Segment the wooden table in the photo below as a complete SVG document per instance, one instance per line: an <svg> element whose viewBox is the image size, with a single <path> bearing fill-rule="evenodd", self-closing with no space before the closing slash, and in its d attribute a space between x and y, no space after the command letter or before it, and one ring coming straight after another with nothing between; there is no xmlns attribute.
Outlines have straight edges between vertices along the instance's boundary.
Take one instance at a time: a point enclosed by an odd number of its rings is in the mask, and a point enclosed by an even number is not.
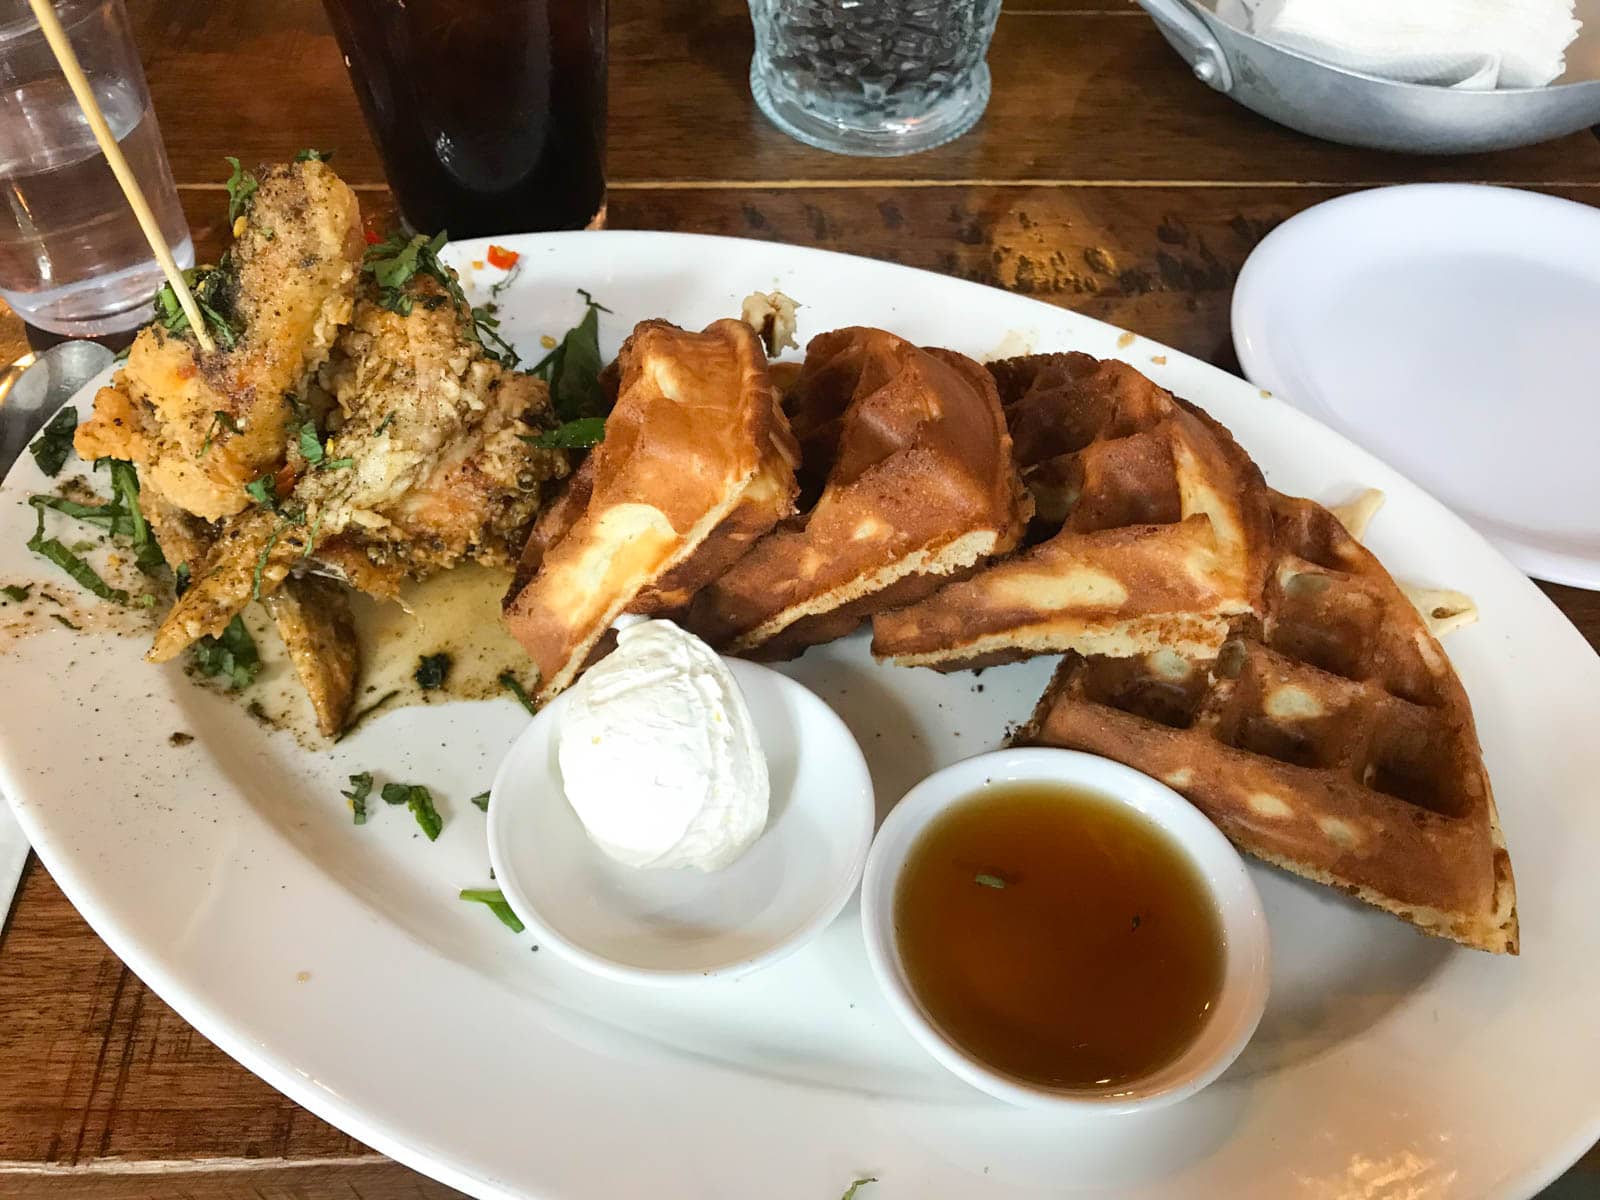
<svg viewBox="0 0 1600 1200"><path fill-rule="evenodd" d="M981 126L954 144L904 161L836 158L793 143L765 123L748 96L749 20L740 0L615 0L611 29L610 225L699 231L811 244L898 261L1000 286L1100 317L1234 369L1228 324L1229 292L1244 257L1264 233L1294 212L1354 188L1423 179L1512 183L1590 203L1600 202L1600 141L1587 134L1505 154L1434 160L1394 157L1323 144L1271 125L1198 84L1138 10L1123 0L1017 0L1002 13L991 56L994 96ZM312 1116L240 1068L179 1019L106 950L35 861L28 869L0 947L0 1196L86 1198L438 1198L459 1194L393 1163ZM337 170L358 189L371 226L385 228L392 212L383 176L319 5L314 0L130 0L162 130L203 259L218 252L224 231L223 154L279 160L306 146L338 149ZM1600 645L1600 595L1552 586L1545 589L1592 642ZM1593 1152L1545 1197L1575 1200L1600 1194L1600 1153ZM0 304L0 362L24 350L25 330Z"/></svg>

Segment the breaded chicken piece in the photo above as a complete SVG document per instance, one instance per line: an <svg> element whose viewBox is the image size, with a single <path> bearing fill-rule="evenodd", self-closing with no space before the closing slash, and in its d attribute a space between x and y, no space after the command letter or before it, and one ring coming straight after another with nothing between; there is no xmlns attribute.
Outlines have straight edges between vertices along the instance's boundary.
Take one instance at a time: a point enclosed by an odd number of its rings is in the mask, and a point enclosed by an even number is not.
<svg viewBox="0 0 1600 1200"><path fill-rule="evenodd" d="M239 513L250 503L245 484L283 465L298 402L352 312L364 245L356 195L320 160L264 167L233 246L218 269L225 275L212 300L236 332L235 345L203 353L190 330L172 334L158 322L143 329L134 341L126 367L97 395L93 417L78 426L74 445L83 458L117 457L137 464L142 488L177 508L209 521Z"/></svg>
<svg viewBox="0 0 1600 1200"><path fill-rule="evenodd" d="M353 699L360 662L359 647L346 587L336 581L309 575L290 578L263 602L274 622L298 677L311 702L320 733L333 738L343 729Z"/></svg>
<svg viewBox="0 0 1600 1200"><path fill-rule="evenodd" d="M420 577L470 559L487 565L510 566L540 502L543 483L568 472L566 452L536 448L523 439L550 421L548 388L542 380L509 370L486 353L472 334L471 317L436 279L419 275L407 286L411 311L399 314L367 298L358 303L351 328L342 335L320 382L335 402L324 461L349 466L305 469L275 513L258 506L231 518L195 582L162 623L148 658L166 662L200 636L217 634L253 596L269 596L293 570L329 570L358 588L389 595L405 576Z"/></svg>

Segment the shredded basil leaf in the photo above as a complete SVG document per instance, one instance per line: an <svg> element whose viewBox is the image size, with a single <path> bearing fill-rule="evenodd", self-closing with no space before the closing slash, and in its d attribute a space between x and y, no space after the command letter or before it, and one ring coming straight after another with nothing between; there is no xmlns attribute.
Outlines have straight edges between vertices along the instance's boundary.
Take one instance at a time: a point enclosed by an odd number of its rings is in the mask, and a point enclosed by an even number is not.
<svg viewBox="0 0 1600 1200"><path fill-rule="evenodd" d="M522 440L538 448L551 449L587 449L597 444L604 439L605 417L584 417L568 421L554 429L530 436L523 436Z"/></svg>
<svg viewBox="0 0 1600 1200"><path fill-rule="evenodd" d="M196 669L203 675L210 677L225 676L231 689L240 690L252 683L262 667L257 648L241 616L236 615L220 636L204 636L194 644L192 655Z"/></svg>
<svg viewBox="0 0 1600 1200"><path fill-rule="evenodd" d="M859 1189L866 1185L878 1182L877 1177L865 1177L853 1181L849 1187L844 1193L840 1200L854 1200Z"/></svg>
<svg viewBox="0 0 1600 1200"><path fill-rule="evenodd" d="M510 691L526 711L531 715L536 715L538 710L536 704L522 685L510 671L505 671L498 676L497 681L505 688Z"/></svg>
<svg viewBox="0 0 1600 1200"><path fill-rule="evenodd" d="M277 510L279 499L277 495L275 476L268 474L260 477L246 485L244 490L255 503L273 511Z"/></svg>
<svg viewBox="0 0 1600 1200"><path fill-rule="evenodd" d="M124 605L129 604L129 594L126 590L110 587L89 564L55 538L46 538L44 532L44 507L36 506L38 522L35 534L26 543L27 548L60 568L81 586L100 598Z"/></svg>
<svg viewBox="0 0 1600 1200"><path fill-rule="evenodd" d="M404 289L419 275L431 276L443 287L459 313L468 318L468 332L483 348L485 355L514 370L519 360L515 350L497 333L498 321L489 308L474 309L468 302L457 276L438 256L448 239L448 232L442 231L431 238L421 233L408 238L399 232L367 249L363 265L380 287L378 303L403 317L411 313L415 298Z"/></svg>
<svg viewBox="0 0 1600 1200"><path fill-rule="evenodd" d="M56 477L73 451L73 438L77 424L77 410L69 404L59 409L30 445L29 450L40 470L49 477Z"/></svg>
<svg viewBox="0 0 1600 1200"><path fill-rule="evenodd" d="M974 882L982 886L998 890L1007 887L1006 882L999 876L988 873L979 873L974 876Z"/></svg>
<svg viewBox="0 0 1600 1200"><path fill-rule="evenodd" d="M530 372L549 382L553 406L562 420L605 414L606 408L604 391L599 382L602 365L598 342L598 313L611 311L595 301L587 291L578 289L587 307L581 319Z"/></svg>
<svg viewBox="0 0 1600 1200"><path fill-rule="evenodd" d="M225 254L217 267L196 267L182 273L203 319L219 344L227 350L236 346L239 332L222 309L226 304L224 293L231 268L229 255ZM189 328L189 321L171 284L164 284L156 294L154 307L156 322L170 333L181 334Z"/></svg>
<svg viewBox="0 0 1600 1200"><path fill-rule="evenodd" d="M140 486L136 469L132 463L121 460L112 460L111 471L114 494L127 519L137 568L144 574L153 575L166 564L162 551L142 513L140 505Z"/></svg>
<svg viewBox="0 0 1600 1200"><path fill-rule="evenodd" d="M203 458L209 450L216 434L223 429L235 434L242 433L242 428L231 414L221 410L214 410L213 419L196 457Z"/></svg>
<svg viewBox="0 0 1600 1200"><path fill-rule="evenodd" d="M227 155L225 159L231 166L232 172L226 183L229 199L228 218L231 225L248 210L250 203L259 187L259 183L254 175L242 169L239 158Z"/></svg>
<svg viewBox="0 0 1600 1200"><path fill-rule="evenodd" d="M301 425L298 432L298 444L302 455L308 463L315 465L321 463L325 456L325 451L314 423L308 421Z"/></svg>
<svg viewBox="0 0 1600 1200"><path fill-rule="evenodd" d="M191 578L191 570L188 562L178 564L174 571L175 583L175 595L180 598L189 589Z"/></svg>
<svg viewBox="0 0 1600 1200"><path fill-rule="evenodd" d="M0 592L15 602L25 602L29 597L33 585L6 585L0 588Z"/></svg>
<svg viewBox="0 0 1600 1200"><path fill-rule="evenodd" d="M299 150L294 157L294 161L298 162L315 161L327 163L334 159L335 151L331 150L324 151L313 148Z"/></svg>
<svg viewBox="0 0 1600 1200"><path fill-rule="evenodd" d="M373 777L371 772L361 772L349 776L349 781L352 786L350 791L340 791L350 801L353 814L353 823L357 825L365 824L368 818L367 801L373 786Z"/></svg>
<svg viewBox="0 0 1600 1200"><path fill-rule="evenodd" d="M447 652L421 656L415 672L416 683L424 690L433 690L442 687L447 677L452 664L451 656Z"/></svg>
<svg viewBox="0 0 1600 1200"><path fill-rule="evenodd" d="M481 811L487 812L489 806L490 796L490 792L486 791L471 797L470 802L481 809Z"/></svg>
<svg viewBox="0 0 1600 1200"><path fill-rule="evenodd" d="M420 785L411 785L392 782L384 785L381 791L382 800L391 805L406 804L429 841L435 841L442 829L442 819L435 808L429 789Z"/></svg>
<svg viewBox="0 0 1600 1200"><path fill-rule="evenodd" d="M525 927L506 902L503 893L500 889L462 889L459 893L459 898L464 901L483 904L505 925L515 933L523 932Z"/></svg>

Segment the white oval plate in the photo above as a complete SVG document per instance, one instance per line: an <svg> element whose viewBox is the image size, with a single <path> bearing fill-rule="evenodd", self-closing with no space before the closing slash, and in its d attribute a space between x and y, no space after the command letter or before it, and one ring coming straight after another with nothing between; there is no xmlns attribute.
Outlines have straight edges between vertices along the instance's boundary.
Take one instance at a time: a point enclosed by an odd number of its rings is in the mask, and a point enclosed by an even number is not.
<svg viewBox="0 0 1600 1200"><path fill-rule="evenodd" d="M565 796L557 754L558 734L570 691L543 707L511 748L497 774L488 811L488 850L497 883L512 909L548 948L593 973L624 983L666 986L734 978L769 966L804 946L834 919L856 891L874 829L873 791L867 765L847 726L811 691L775 670L750 662L727 660L749 707L772 780L768 824L748 852L720 871L633 869L611 860L594 845Z"/></svg>
<svg viewBox="0 0 1600 1200"><path fill-rule="evenodd" d="M1326 202L1287 220L1260 243L1241 270L1232 305L1234 340L1246 376L1366 447L1469 520L1527 572L1553 581L1600 589L1600 249L1600 209L1531 192L1482 186L1427 184L1374 189Z"/></svg>
<svg viewBox="0 0 1600 1200"><path fill-rule="evenodd" d="M377 1149L478 1197L602 1200L647 1193L664 1200L759 1194L772 1200L831 1200L855 1177L880 1177L858 1200L1087 1195L1114 1198L1526 1197L1577 1158L1600 1133L1600 920L1599 840L1600 661L1556 608L1466 524L1394 471L1298 411L1199 361L1040 302L888 264L761 242L636 232L497 238L523 253L524 271L501 299L509 335L529 353L580 315L582 286L616 311L600 319L607 351L642 317L666 315L691 328L735 312L749 289L780 287L802 302L800 335L863 322L973 354L1067 347L1126 360L1216 413L1282 489L1336 502L1369 485L1389 493L1368 540L1403 579L1467 590L1483 609L1480 624L1450 637L1449 649L1472 696L1519 883L1524 955L1511 961L1457 949L1327 890L1253 867L1274 939L1271 1000L1255 1038L1225 1076L1186 1104L1081 1130L986 1099L946 1073L898 1026L868 971L854 904L805 950L754 977L650 992L593 978L511 934L457 889L488 884L482 815L466 799L482 791L527 717L510 700L404 709L382 715L324 754L262 731L240 707L192 687L178 666L149 667L136 640L87 640L53 627L0 656L0 782L52 875L112 949L186 1020L274 1086ZM859 634L784 667L839 712L865 749L881 808L934 769L996 745L1043 691L1050 659L955 676L874 666ZM394 808L355 828L338 789L363 768L432 787L447 825L432 845ZM23 548L34 524L22 498L46 483L26 457L0 491L0 583L53 572ZM483 243L466 243L453 261L483 258ZM181 729L198 740L174 751L166 738Z"/></svg>

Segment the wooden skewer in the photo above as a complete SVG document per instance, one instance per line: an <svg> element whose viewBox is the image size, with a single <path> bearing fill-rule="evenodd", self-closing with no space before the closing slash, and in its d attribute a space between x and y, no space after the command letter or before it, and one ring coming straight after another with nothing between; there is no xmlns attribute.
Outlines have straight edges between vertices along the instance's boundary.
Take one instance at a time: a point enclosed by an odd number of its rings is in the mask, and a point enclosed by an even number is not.
<svg viewBox="0 0 1600 1200"><path fill-rule="evenodd" d="M49 0L28 0L52 51L153 252L175 293L202 350L212 352L215 348L193 295L176 262L145 196L106 120L70 42Z"/></svg>

